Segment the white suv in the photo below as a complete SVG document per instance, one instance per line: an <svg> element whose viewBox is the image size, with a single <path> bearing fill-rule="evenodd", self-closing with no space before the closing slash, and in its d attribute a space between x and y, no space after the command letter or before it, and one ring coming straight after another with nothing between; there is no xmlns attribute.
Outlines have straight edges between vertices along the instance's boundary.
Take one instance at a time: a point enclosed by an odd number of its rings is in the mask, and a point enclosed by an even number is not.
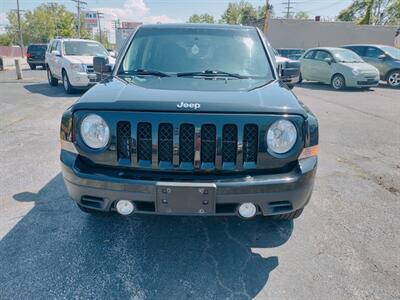
<svg viewBox="0 0 400 300"><path fill-rule="evenodd" d="M91 40L73 39L55 39L50 42L46 53L45 60L47 68L47 73L48 81L51 86L57 86L60 79L62 81L64 89L67 93L71 93L76 89L82 89L89 88L97 82L97 76L93 69L93 57L98 56L108 57L109 63L114 64L115 60L100 43Z"/></svg>

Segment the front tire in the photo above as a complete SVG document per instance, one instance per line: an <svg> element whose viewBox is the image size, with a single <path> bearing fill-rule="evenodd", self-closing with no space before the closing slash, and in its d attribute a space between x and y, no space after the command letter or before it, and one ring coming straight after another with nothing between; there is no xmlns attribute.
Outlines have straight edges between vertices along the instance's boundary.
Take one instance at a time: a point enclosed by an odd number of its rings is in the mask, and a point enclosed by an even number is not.
<svg viewBox="0 0 400 300"><path fill-rule="evenodd" d="M57 86L58 84L58 79L54 77L53 76L51 72L49 67L47 67L47 72L48 82L50 86Z"/></svg>
<svg viewBox="0 0 400 300"><path fill-rule="evenodd" d="M36 70L36 65L34 64L29 64L30 69L32 70Z"/></svg>
<svg viewBox="0 0 400 300"><path fill-rule="evenodd" d="M303 210L303 208L302 208L290 213L276 215L272 216L272 219L275 220L281 220L279 221L286 220L292 220L297 218L302 214Z"/></svg>
<svg viewBox="0 0 400 300"><path fill-rule="evenodd" d="M345 84L345 78L340 74L336 74L332 77L331 84L332 88L336 90L340 90L344 89L346 85Z"/></svg>
<svg viewBox="0 0 400 300"><path fill-rule="evenodd" d="M400 70L394 70L390 72L387 77L387 82L389 86L395 88L400 87Z"/></svg>
<svg viewBox="0 0 400 300"><path fill-rule="evenodd" d="M67 94L72 94L74 92L74 88L72 86L69 81L68 76L65 70L62 73L62 79L64 90Z"/></svg>

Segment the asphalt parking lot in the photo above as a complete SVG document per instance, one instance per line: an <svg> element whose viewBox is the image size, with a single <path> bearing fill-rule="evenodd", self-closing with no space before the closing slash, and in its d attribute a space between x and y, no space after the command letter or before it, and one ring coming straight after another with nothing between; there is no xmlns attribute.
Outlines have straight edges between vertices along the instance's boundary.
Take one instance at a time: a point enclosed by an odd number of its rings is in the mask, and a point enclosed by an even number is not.
<svg viewBox="0 0 400 300"><path fill-rule="evenodd" d="M13 70L0 73L0 299L88 298L153 299L249 299L400 299L400 293L400 134L400 90L390 89L383 85L370 91L350 90L339 92L318 84L306 83L295 88L294 92L319 117L321 152L317 179L312 200L301 217L293 222L275 222L260 217L247 222L236 218L206 218L139 216L125 218L117 215L93 216L84 214L69 200L60 174L58 133L61 113L78 98L79 94L69 96L64 93L61 86L53 88L47 84L45 71L24 71L24 81L17 82Z"/></svg>

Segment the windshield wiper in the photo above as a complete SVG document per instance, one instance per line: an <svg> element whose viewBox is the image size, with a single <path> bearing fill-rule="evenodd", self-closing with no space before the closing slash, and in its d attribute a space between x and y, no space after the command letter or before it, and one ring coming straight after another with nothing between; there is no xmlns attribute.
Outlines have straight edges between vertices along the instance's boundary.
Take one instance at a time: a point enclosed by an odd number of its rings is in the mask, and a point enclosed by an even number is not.
<svg viewBox="0 0 400 300"><path fill-rule="evenodd" d="M248 76L244 76L236 73L232 73L216 70L204 70L206 71L198 72L185 72L177 73L176 76L179 77L201 76L208 77L231 77L241 79L245 79L249 78Z"/></svg>
<svg viewBox="0 0 400 300"><path fill-rule="evenodd" d="M122 75L150 75L162 77L169 77L171 76L167 74L160 71L154 70L139 69L135 69L135 70L126 71L122 72Z"/></svg>

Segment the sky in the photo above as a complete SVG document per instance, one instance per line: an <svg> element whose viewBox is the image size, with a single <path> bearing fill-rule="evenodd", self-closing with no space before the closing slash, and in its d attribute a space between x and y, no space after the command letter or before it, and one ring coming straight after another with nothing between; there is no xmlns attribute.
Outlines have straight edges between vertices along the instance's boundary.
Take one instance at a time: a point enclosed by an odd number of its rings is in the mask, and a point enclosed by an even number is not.
<svg viewBox="0 0 400 300"><path fill-rule="evenodd" d="M86 10L99 10L105 14L104 25L107 29L111 29L111 20L119 18L122 21L140 21L146 23L155 23L159 22L163 23L184 22L193 14L207 13L214 16L217 20L222 15L229 2L238 2L238 0L85 0L87 3ZM294 13L295 11L306 11L311 18L317 15L325 17L335 17L339 11L348 6L353 0L291 0ZM19 0L21 10L30 10L41 4L48 2L55 2L66 5L71 11L76 11L75 4L72 0ZM16 0L0 0L0 33L3 31L7 23L6 14L9 10L16 8ZM274 7L276 17L283 17L285 9L284 0L269 0ZM265 4L265 0L246 0L256 7Z"/></svg>

